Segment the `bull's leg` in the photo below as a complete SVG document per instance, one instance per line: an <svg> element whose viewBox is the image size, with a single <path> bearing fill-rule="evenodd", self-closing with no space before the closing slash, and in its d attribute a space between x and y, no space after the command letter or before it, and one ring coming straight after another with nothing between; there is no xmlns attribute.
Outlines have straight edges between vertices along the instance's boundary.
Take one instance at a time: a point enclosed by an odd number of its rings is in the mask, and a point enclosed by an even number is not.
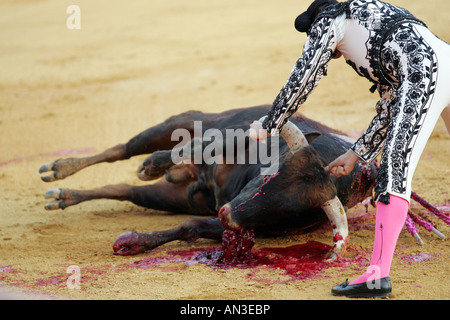
<svg viewBox="0 0 450 320"><path fill-rule="evenodd" d="M45 205L45 209L50 210L63 209L87 201L97 199L111 199L123 201L128 200L133 202L134 187L126 184L122 184L118 185L111 185L91 190L82 190L62 189L60 188L48 190L45 194L45 199L56 199Z"/></svg>
<svg viewBox="0 0 450 320"><path fill-rule="evenodd" d="M89 166L103 162L114 162L120 160L124 160L129 158L126 152L126 145L122 144L117 145L117 146L110 148L99 154L93 156L78 158L59 159L55 161L47 163L41 166L38 173L53 172L49 175L40 177L44 182L48 182L63 179Z"/></svg>
<svg viewBox="0 0 450 320"><path fill-rule="evenodd" d="M184 128L193 133L194 120L206 122L214 120L214 115L191 111L170 118L164 122L148 129L137 135L131 139L125 144L120 144L108 149L103 152L93 156L78 158L73 158L61 159L42 165L39 171L40 173L51 172L51 174L41 177L43 181L48 182L63 179L89 166L104 162L113 162L121 160L126 160L134 156L145 154L149 154L159 150L171 150L178 142L171 139L173 131L178 128Z"/></svg>
<svg viewBox="0 0 450 320"><path fill-rule="evenodd" d="M175 240L194 241L200 238L206 238L220 241L224 230L218 218L206 219L193 218L186 221L174 228L165 231L143 232L139 232L133 231L122 234L116 240L113 246L114 254L119 255L132 255L145 252L153 249L164 244Z"/></svg>
<svg viewBox="0 0 450 320"><path fill-rule="evenodd" d="M349 237L348 230L348 226L347 217L344 209L338 197L336 197L322 205L322 209L326 214L331 224L333 231L333 247L328 254L327 259L328 262L332 262L337 260L345 254L346 249Z"/></svg>
<svg viewBox="0 0 450 320"><path fill-rule="evenodd" d="M184 184L172 184L162 180L157 183L145 186L131 186L126 184L112 185L106 186L96 189L90 190L54 189L47 191L45 197L48 199L55 199L44 207L48 210L64 209L82 202L97 199L109 199L123 201L129 201L140 206L157 210L181 213L210 215L211 211L202 202L201 195L195 200L196 207L192 206L188 199L188 187Z"/></svg>

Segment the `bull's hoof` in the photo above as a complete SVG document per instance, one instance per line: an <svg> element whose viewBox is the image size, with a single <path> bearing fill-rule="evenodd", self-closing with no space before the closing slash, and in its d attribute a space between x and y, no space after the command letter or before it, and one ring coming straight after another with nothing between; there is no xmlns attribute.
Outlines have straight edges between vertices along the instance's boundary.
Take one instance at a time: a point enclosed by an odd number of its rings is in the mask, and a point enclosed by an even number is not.
<svg viewBox="0 0 450 320"><path fill-rule="evenodd" d="M144 162L138 167L137 171L137 175L140 180L147 181L157 179L165 175L168 169L170 169L174 164L171 159L171 151L158 151L154 152L151 156L144 160Z"/></svg>
<svg viewBox="0 0 450 320"><path fill-rule="evenodd" d="M47 204L46 204L44 208L47 210L56 210L61 208L61 203L62 201L60 199L61 193L61 189L57 188L59 189L54 189L48 190L45 194L45 199L55 198L53 199L56 199Z"/></svg>
<svg viewBox="0 0 450 320"><path fill-rule="evenodd" d="M75 204L79 203L79 201L75 199L73 195L69 190L65 189L55 188L57 189L52 189L48 190L45 194L45 198L48 199L54 199L53 201L45 205L44 208L47 210L51 210L64 209Z"/></svg>
<svg viewBox="0 0 450 320"><path fill-rule="evenodd" d="M144 181L148 181L157 179L161 177L165 174L165 170L157 167L151 164L144 165L144 163L140 165L139 166L137 170L137 175L140 180Z"/></svg>
<svg viewBox="0 0 450 320"><path fill-rule="evenodd" d="M134 231L130 231L123 234L118 237L115 242L113 246L113 254L116 255L126 256L127 255L135 255L141 253L143 253L148 250L148 246L146 244L146 238L143 233L138 232Z"/></svg>
<svg viewBox="0 0 450 320"><path fill-rule="evenodd" d="M50 182L58 180L63 179L77 172L84 167L84 166L80 159L72 158L66 159L59 159L53 162L46 163L39 168L39 173L42 173L54 171L50 175L42 176L41 179L45 182Z"/></svg>

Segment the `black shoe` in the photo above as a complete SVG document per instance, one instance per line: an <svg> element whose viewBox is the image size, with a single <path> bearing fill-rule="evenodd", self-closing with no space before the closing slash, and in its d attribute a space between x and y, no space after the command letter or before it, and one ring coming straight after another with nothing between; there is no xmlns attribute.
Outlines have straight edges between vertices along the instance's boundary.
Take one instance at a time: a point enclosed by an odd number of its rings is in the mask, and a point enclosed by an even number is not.
<svg viewBox="0 0 450 320"><path fill-rule="evenodd" d="M387 297L391 294L392 290L391 282L389 277L379 279L361 283L359 284L349 285L348 279L341 284L332 288L331 293L336 296L343 296L351 298L382 298Z"/></svg>

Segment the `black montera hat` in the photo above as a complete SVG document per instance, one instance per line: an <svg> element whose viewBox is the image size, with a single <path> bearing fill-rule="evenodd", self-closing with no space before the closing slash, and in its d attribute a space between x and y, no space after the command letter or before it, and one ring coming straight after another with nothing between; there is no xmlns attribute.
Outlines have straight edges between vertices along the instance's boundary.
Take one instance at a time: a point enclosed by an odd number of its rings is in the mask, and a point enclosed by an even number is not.
<svg viewBox="0 0 450 320"><path fill-rule="evenodd" d="M295 28L300 32L307 32L310 28L312 24L317 13L316 11L320 6L325 5L337 4L339 2L335 0L316 0L311 3L311 4L306 11L299 15L295 20Z"/></svg>

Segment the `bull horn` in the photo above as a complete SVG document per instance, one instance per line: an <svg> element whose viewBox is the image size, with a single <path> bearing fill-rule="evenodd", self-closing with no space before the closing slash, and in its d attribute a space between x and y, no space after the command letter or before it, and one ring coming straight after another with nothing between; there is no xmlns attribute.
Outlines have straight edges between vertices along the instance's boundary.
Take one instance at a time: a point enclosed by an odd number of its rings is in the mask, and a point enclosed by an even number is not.
<svg viewBox="0 0 450 320"><path fill-rule="evenodd" d="M349 236L348 229L348 225L346 213L344 208L341 202L336 195L334 198L324 203L321 207L326 214L328 218L333 229L333 247L328 254L327 261L329 262L333 262L344 256L348 242Z"/></svg>
<svg viewBox="0 0 450 320"><path fill-rule="evenodd" d="M305 136L301 130L295 125L292 122L288 121L284 126L281 135L288 145L292 154L303 148L309 145L309 144Z"/></svg>
<svg viewBox="0 0 450 320"><path fill-rule="evenodd" d="M288 145L292 154L305 147L309 145L308 141L303 133L296 125L289 121L287 121L282 130L281 135ZM312 137L312 141L321 133L313 133L314 137ZM267 116L265 116L258 120L262 123Z"/></svg>
<svg viewBox="0 0 450 320"><path fill-rule="evenodd" d="M302 132L296 125L289 121L287 121L282 130L281 135L288 145L291 152L293 154L304 147L308 146L309 144L305 136ZM263 122L266 117L267 116L265 116L258 121Z"/></svg>

